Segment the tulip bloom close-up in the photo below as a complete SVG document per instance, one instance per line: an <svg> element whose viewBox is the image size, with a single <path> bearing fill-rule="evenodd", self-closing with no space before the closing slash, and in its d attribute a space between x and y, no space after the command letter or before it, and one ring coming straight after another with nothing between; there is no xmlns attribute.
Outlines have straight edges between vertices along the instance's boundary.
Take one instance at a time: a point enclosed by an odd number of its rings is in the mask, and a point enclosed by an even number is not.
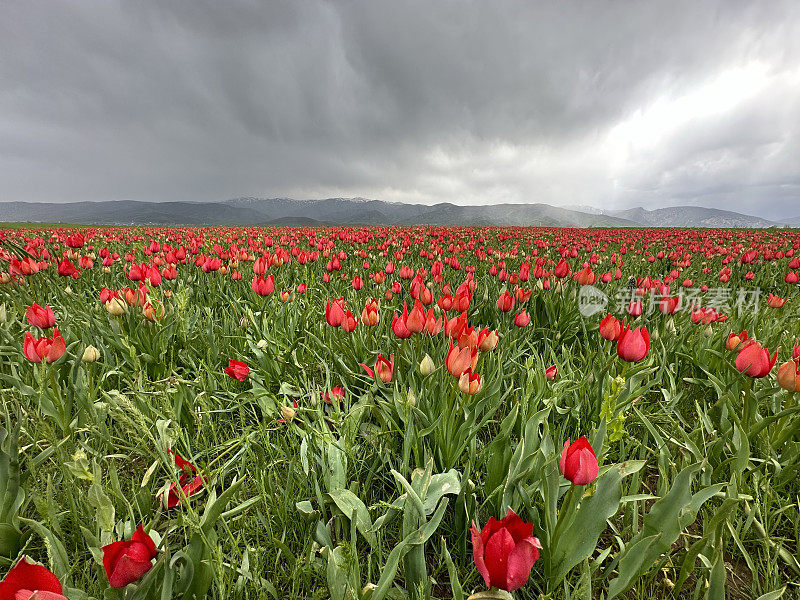
<svg viewBox="0 0 800 600"><path fill-rule="evenodd" d="M509 506L506 516L500 520L490 517L483 529L479 531L473 522L471 534L474 562L487 587L493 587L510 592L521 588L528 580L531 570L539 557L539 551L542 547L538 539L533 536L533 524L524 522Z"/></svg>
<svg viewBox="0 0 800 600"><path fill-rule="evenodd" d="M65 341L56 326L52 338L43 336L36 339L28 332L25 335L23 346L23 351L26 358L31 361L36 363L43 362L51 363L59 358L65 353L66 349Z"/></svg>
<svg viewBox="0 0 800 600"><path fill-rule="evenodd" d="M117 541L102 547L103 557L102 561L110 586L114 588L121 588L138 580L152 568L152 561L157 555L156 547L151 537L139 525L129 541Z"/></svg>

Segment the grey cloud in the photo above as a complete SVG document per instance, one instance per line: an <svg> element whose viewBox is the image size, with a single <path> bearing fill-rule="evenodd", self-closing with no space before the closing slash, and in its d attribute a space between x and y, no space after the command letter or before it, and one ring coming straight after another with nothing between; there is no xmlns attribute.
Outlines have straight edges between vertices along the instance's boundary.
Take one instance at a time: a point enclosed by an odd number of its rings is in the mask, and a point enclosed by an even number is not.
<svg viewBox="0 0 800 600"><path fill-rule="evenodd" d="M526 2L379 2L33 2L0 4L0 200L217 200L240 195L311 197L353 195L403 201L476 203L533 201L612 207L688 203L734 207L773 217L798 215L800 104L800 7L797 3L681 2L530 3ZM762 88L719 111L706 110L673 120L669 109L728 71L756 65ZM665 118L649 124L659 142L652 142L635 125L637 116L663 110ZM630 122L622 141L613 136Z"/></svg>

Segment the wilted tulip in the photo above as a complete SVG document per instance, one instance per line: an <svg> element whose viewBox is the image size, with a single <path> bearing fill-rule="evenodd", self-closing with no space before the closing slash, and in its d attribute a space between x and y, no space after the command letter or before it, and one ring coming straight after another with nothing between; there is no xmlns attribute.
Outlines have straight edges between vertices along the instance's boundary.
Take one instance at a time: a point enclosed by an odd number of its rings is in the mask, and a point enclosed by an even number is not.
<svg viewBox="0 0 800 600"><path fill-rule="evenodd" d="M241 382L245 380L249 374L249 368L246 363L233 359L229 359L229 366L225 367L224 372L231 377Z"/></svg>
<svg viewBox="0 0 800 600"><path fill-rule="evenodd" d="M487 587L495 587L509 592L519 589L527 582L532 568L539 556L539 551L542 547L538 539L533 536L533 523L525 523L509 506L506 516L498 521L492 516L480 532L473 522L470 530L475 564Z"/></svg>
<svg viewBox="0 0 800 600"><path fill-rule="evenodd" d="M43 329L47 329L54 326L55 322L55 316L53 311L49 306L49 305L43 308L34 302L26 311L26 317L29 323L34 326Z"/></svg>
<svg viewBox="0 0 800 600"><path fill-rule="evenodd" d="M593 482L597 477L599 469L595 453L588 440L585 436L582 436L574 442L570 443L569 438L564 444L559 464L559 468L564 477L576 485L587 485Z"/></svg>
<svg viewBox="0 0 800 600"><path fill-rule="evenodd" d="M26 332L23 344L23 352L26 358L33 362L39 363L43 361L50 363L61 357L66 351L65 341L56 327L52 338L42 337L36 339L28 332Z"/></svg>
<svg viewBox="0 0 800 600"><path fill-rule="evenodd" d="M27 556L23 555L19 562L11 569L0 583L0 599L5 600L68 600L62 593L62 586L57 577L45 567L31 561Z"/></svg>
<svg viewBox="0 0 800 600"><path fill-rule="evenodd" d="M296 400L293 400L293 407L285 406L285 405L280 407L281 418L277 419L278 421L283 422L288 422L292 420L296 415L298 406Z"/></svg>
<svg viewBox="0 0 800 600"><path fill-rule="evenodd" d="M114 588L121 588L138 580L152 568L152 561L157 555L155 545L151 537L145 533L140 524L129 541L118 541L102 547L103 557L103 565L110 585Z"/></svg>
<svg viewBox="0 0 800 600"><path fill-rule="evenodd" d="M735 359L735 365L738 371L753 378L763 378L770 372L776 361L777 357L777 349L771 358L768 350L752 339L744 345Z"/></svg>
<svg viewBox="0 0 800 600"><path fill-rule="evenodd" d="M196 475L197 469L195 465L185 460L169 448L167 452L173 456L175 465L180 472L178 481L171 483L166 494L163 499L164 503L167 508L172 508L178 505L182 499L178 491L179 486L184 497L188 498L198 493L202 490L204 483L202 476Z"/></svg>
<svg viewBox="0 0 800 600"><path fill-rule="evenodd" d="M632 330L627 326L620 335L617 341L617 352L619 357L629 362L636 362L643 359L649 353L650 345L650 339L648 331L646 327L638 327Z"/></svg>

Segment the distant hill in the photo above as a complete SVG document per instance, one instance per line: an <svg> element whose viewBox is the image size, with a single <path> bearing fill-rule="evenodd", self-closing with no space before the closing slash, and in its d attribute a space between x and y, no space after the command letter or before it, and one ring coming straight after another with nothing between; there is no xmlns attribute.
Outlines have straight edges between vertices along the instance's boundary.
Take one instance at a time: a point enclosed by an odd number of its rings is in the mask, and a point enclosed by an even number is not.
<svg viewBox="0 0 800 600"><path fill-rule="evenodd" d="M617 211L606 211L607 214L627 219L646 226L661 227L697 227L720 228L762 228L779 225L779 224L762 218L724 210L695 206L678 206L650 210L640 207Z"/></svg>
<svg viewBox="0 0 800 600"><path fill-rule="evenodd" d="M126 224L191 225L249 223L258 223L270 219L267 215L253 210L224 203L150 202L122 201L55 203L26 203L20 202L0 203L0 222L28 221L55 222L81 224Z"/></svg>
<svg viewBox="0 0 800 600"><path fill-rule="evenodd" d="M273 225L277 226L368 225L505 226L604 227L769 227L777 224L760 218L729 211L693 206L663 208L650 210L640 207L619 211L604 211L590 207L562 208L540 203L464 206L448 203L431 205L394 203L362 198L333 198L314 200L242 197L225 201L208 203L115 201L66 203L28 203L20 202L0 203L0 222L37 222L82 224L135 225Z"/></svg>

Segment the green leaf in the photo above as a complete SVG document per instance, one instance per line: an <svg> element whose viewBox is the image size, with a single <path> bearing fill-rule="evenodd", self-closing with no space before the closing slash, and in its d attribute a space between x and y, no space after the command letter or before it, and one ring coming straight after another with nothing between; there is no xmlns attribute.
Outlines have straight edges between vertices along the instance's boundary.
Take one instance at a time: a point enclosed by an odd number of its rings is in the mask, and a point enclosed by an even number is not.
<svg viewBox="0 0 800 600"><path fill-rule="evenodd" d="M372 548L377 548L377 539L375 534L372 530L372 521L366 506L354 493L347 489L338 489L330 491L328 495L345 516L349 519L355 510L356 517L356 525L358 530L367 541Z"/></svg>
<svg viewBox="0 0 800 600"><path fill-rule="evenodd" d="M628 589L636 579L649 570L661 554L668 552L671 546L678 538L682 530L694 521L697 511L703 503L721 488L722 484L706 488L694 496L691 495L691 478L701 467L700 462L685 468L677 475L669 492L652 506L650 512L645 515L641 529L628 544L619 557L618 576L610 582L607 599L610 600Z"/></svg>
<svg viewBox="0 0 800 600"><path fill-rule="evenodd" d="M551 586L554 586L568 574L570 570L592 554L597 546L597 540L606 527L606 521L617 512L621 498L621 481L624 476L634 472L626 462L611 468L597 480L595 494L582 500L573 521L567 529L560 533L557 540L551 540L555 545L551 552L553 568L550 578Z"/></svg>

